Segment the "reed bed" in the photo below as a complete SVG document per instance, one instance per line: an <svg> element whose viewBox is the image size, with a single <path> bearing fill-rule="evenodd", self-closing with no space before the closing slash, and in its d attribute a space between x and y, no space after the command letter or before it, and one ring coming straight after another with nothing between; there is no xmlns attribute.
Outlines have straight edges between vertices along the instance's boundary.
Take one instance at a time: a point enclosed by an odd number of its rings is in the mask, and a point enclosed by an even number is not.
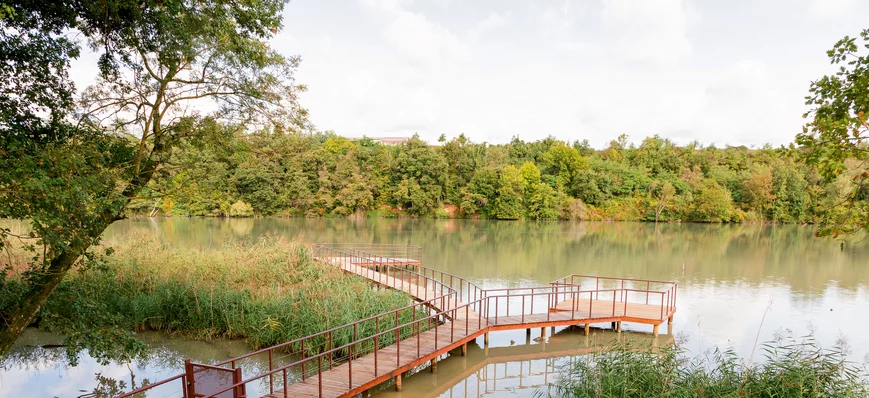
<svg viewBox="0 0 869 398"><path fill-rule="evenodd" d="M869 387L866 369L847 361L845 352L838 348L828 350L823 348L811 336L800 339L778 339L763 345L763 358L754 364L743 359L731 350L716 350L702 357L691 358L677 345L652 350L624 345L613 346L606 350L580 357L565 370L549 392L556 396L612 398L655 397L707 397L711 398L728 397L788 398L795 397L869 397Z"/></svg>
<svg viewBox="0 0 869 398"><path fill-rule="evenodd" d="M345 274L337 268L313 260L310 249L299 243L276 238L267 238L257 242L231 242L216 248L202 250L169 247L150 235L134 235L108 244L114 251L101 265L71 274L48 305L62 313L69 294L87 292L89 302L104 306L107 313L117 314L121 319L115 321L132 330L157 330L188 335L197 338L244 338L255 349L288 341L342 325L410 304L410 299L404 294L388 290L377 290L361 278ZM344 334L336 335L335 345L339 345L351 337Z"/></svg>

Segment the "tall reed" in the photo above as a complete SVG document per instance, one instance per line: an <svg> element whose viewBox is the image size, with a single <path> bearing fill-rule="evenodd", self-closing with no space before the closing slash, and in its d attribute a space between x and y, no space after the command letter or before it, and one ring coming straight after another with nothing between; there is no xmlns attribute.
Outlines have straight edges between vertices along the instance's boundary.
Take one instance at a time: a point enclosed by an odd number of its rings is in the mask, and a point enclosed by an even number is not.
<svg viewBox="0 0 869 398"><path fill-rule="evenodd" d="M120 323L132 330L154 329L204 338L219 337L244 338L256 349L319 332L409 304L409 298L404 294L388 290L376 290L361 278L345 274L337 268L313 260L309 249L300 243L269 237L258 242L231 242L216 248L203 250L171 247L148 235L134 235L110 244L114 251L101 266L72 274L49 304L61 313L69 297L87 292L89 302L105 306L108 312L120 315Z"/></svg>
<svg viewBox="0 0 869 398"><path fill-rule="evenodd" d="M653 350L623 345L613 346L606 350L576 358L575 362L566 368L551 390L556 396L613 398L652 397L782 397L869 397L869 387L866 370L848 362L843 351L839 349L824 349L810 336L803 339L782 339L764 344L765 359L755 364L746 363L732 350L717 350L706 356L691 358L677 345Z"/></svg>

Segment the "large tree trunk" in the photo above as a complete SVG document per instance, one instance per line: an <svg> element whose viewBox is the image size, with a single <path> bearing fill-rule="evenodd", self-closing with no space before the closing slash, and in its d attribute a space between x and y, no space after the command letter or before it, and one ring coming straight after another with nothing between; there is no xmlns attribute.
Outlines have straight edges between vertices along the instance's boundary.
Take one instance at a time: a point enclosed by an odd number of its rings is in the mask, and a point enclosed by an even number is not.
<svg viewBox="0 0 869 398"><path fill-rule="evenodd" d="M4 357L17 339L31 322L43 304L56 289L62 281L64 277L87 247L75 247L63 251L51 261L48 269L28 281L28 291L22 301L11 311L6 314L7 318L0 325L0 357Z"/></svg>

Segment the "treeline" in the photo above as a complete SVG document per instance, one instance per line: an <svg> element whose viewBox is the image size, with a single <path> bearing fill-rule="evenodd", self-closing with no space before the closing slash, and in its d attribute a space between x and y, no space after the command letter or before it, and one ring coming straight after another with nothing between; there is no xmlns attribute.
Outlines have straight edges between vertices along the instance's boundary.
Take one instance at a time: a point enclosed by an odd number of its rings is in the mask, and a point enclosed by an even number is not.
<svg viewBox="0 0 869 398"><path fill-rule="evenodd" d="M471 142L463 135L431 145L415 136L398 146L388 146L371 139L350 140L331 133L298 134L264 133L227 133L220 144L183 145L174 152L171 165L163 169L163 176L150 184L148 193L130 207L135 213L177 216L345 216L349 215L489 218L496 219L565 219L720 222L767 221L790 223L813 222L835 184L824 185L817 171L801 162L787 148L705 147L695 143L680 147L658 136L647 138L639 145L628 144L626 135L599 151L590 147L587 141L569 143L550 138L528 143L514 137L510 143L497 145Z"/></svg>

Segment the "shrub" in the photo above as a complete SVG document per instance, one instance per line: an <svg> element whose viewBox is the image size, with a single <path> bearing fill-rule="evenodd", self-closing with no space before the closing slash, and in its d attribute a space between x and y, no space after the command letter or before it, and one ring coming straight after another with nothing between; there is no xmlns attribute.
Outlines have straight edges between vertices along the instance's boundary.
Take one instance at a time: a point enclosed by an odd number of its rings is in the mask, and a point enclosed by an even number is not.
<svg viewBox="0 0 869 398"><path fill-rule="evenodd" d="M232 217L250 217L254 214L252 206L241 200L238 200L230 206L229 215Z"/></svg>
<svg viewBox="0 0 869 398"><path fill-rule="evenodd" d="M607 350L579 357L577 362L565 370L553 387L557 396L606 398L663 397L862 397L869 396L866 371L847 362L842 350L824 350L809 337L806 341L782 340L764 345L765 359L759 364L744 363L733 351L714 351L710 356L691 359L686 358L682 349L676 346L653 350L621 345L614 346Z"/></svg>

